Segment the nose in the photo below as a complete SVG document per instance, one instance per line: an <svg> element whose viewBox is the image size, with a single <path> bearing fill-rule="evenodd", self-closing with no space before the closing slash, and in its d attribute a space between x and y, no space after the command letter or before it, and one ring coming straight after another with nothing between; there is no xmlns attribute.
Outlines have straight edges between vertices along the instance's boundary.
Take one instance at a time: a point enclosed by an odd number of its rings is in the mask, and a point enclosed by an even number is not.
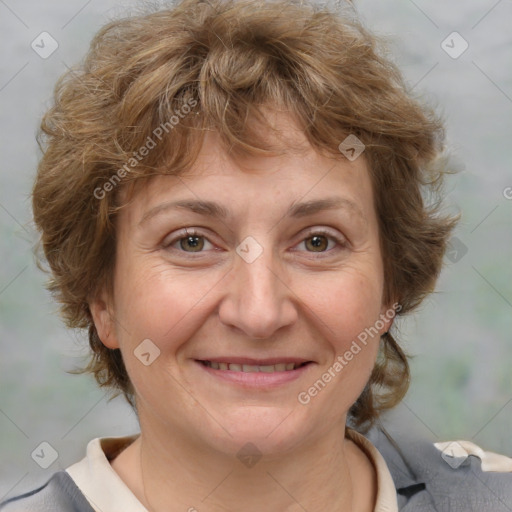
<svg viewBox="0 0 512 512"><path fill-rule="evenodd" d="M228 280L225 284L227 291L219 308L219 315L221 322L244 333L246 337L257 339L266 339L272 337L276 331L286 326L292 325L298 318L295 296L288 283L282 265L275 261L271 250L264 250L262 254L254 261L250 263L237 255L232 270L228 275Z"/></svg>

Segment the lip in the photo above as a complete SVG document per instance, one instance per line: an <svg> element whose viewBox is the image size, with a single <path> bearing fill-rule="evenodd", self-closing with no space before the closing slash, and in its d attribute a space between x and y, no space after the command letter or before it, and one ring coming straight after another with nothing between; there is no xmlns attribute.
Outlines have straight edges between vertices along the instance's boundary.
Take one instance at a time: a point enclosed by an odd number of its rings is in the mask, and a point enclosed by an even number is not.
<svg viewBox="0 0 512 512"><path fill-rule="evenodd" d="M272 365L284 363L289 363L300 364L308 362L312 362L311 360L293 357L278 357L272 358L258 359L247 357L224 356L216 357L205 357L200 359L203 361L207 361L221 363L228 363L252 365L264 366L265 365Z"/></svg>
<svg viewBox="0 0 512 512"><path fill-rule="evenodd" d="M258 372L247 372L228 370L214 369L206 366L199 360L194 361L200 370L214 379L244 387L254 389L272 389L294 381L303 376L315 364L311 361L303 360L295 358L263 359L235 358L221 358L203 359L214 362L228 362L238 364L269 365L289 362L300 363L307 363L293 370L283 371L277 371L272 373Z"/></svg>

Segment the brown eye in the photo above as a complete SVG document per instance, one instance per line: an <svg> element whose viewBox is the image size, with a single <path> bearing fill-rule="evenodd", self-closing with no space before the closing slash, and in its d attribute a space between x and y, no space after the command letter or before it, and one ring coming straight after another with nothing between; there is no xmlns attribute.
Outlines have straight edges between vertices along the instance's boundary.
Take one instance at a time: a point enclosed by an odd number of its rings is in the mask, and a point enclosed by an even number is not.
<svg viewBox="0 0 512 512"><path fill-rule="evenodd" d="M204 237L196 235L190 235L179 240L180 244L180 248L187 252L200 252L204 247Z"/></svg>
<svg viewBox="0 0 512 512"><path fill-rule="evenodd" d="M307 249L311 249L312 252L323 252L328 249L329 242L329 238L323 235L313 235L305 240L305 244Z"/></svg>
<svg viewBox="0 0 512 512"><path fill-rule="evenodd" d="M309 256L312 257L328 257L336 255L341 251L349 249L349 244L345 238L337 234L322 228L317 229L310 231L307 235L293 250L295 252L305 252L310 254L314 253L318 256Z"/></svg>
<svg viewBox="0 0 512 512"><path fill-rule="evenodd" d="M213 245L206 236L201 234L200 232L193 229L186 229L177 233L170 240L163 243L163 248L170 251L175 251L179 253L193 254L195 253L199 254L208 252L210 250L214 249Z"/></svg>

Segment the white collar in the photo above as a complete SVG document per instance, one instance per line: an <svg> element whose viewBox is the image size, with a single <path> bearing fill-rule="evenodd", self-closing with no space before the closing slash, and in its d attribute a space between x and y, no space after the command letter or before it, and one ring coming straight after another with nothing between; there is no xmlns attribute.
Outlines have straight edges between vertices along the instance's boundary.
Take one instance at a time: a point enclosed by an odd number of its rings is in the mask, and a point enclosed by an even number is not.
<svg viewBox="0 0 512 512"><path fill-rule="evenodd" d="M109 462L136 439L138 435L126 437L96 438L88 443L86 457L66 470L96 512L116 512L120 510L124 512L148 512L112 467ZM377 476L377 497L374 512L398 512L396 490L390 473L385 461L380 453L370 441L354 430L346 428L346 436L365 452L375 467Z"/></svg>
<svg viewBox="0 0 512 512"><path fill-rule="evenodd" d="M116 512L120 510L124 512L148 512L112 467L109 461L135 440L138 436L128 437L96 438L89 442L87 446L86 457L79 462L72 465L66 471L89 502L96 512Z"/></svg>

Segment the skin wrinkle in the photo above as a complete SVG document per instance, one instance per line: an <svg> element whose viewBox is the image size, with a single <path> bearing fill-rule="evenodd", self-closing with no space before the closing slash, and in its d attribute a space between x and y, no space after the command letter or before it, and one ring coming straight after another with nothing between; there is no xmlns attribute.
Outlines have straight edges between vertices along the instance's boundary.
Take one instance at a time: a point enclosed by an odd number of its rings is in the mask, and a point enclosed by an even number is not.
<svg viewBox="0 0 512 512"><path fill-rule="evenodd" d="M244 0L183 0L171 8L114 21L98 32L82 65L64 75L55 88L54 103L44 116L39 134L43 151L33 192L34 219L52 275L47 286L59 302L68 328L88 328L91 355L87 369L102 387L121 391L139 406L144 445L150 463L150 496L166 511L173 495L184 506L217 487L219 471L232 467L234 455L247 439L255 441L266 456L250 473L264 487L263 464L282 464L284 484L297 496L322 490L343 508L350 500L346 486L333 485L333 473L347 483L348 444L339 442L347 419L363 433L382 412L398 404L409 387L408 360L391 334L383 338L381 357L372 372L379 341L377 335L305 409L292 398L301 390L247 393L205 380L193 360L218 350L231 355L300 354L316 362L304 386L311 385L364 327L372 325L388 304L401 303L400 315L412 312L433 289L456 218L442 214L442 204L423 204L422 195L435 197L450 166L442 157L442 122L430 108L410 97L398 69L385 55L380 42L357 21L308 3L277 0L264 5ZM217 200L235 213L231 222L209 220L207 227L224 250L189 260L160 245L175 228L198 226L198 216L167 217L137 233L134 227L147 208L178 197ZM300 223L284 219L284 206L337 193L348 195L348 188L368 218L366 233L352 219L323 212ZM352 242L346 250L315 261L288 249L298 241L294 236L309 223L338 230ZM140 472L133 450L128 449L113 464L139 497ZM293 468L309 468L312 455L326 449L333 457L318 457L333 470L320 482L321 464L306 485ZM250 234L265 248L262 256L249 265L235 254L235 248ZM143 339L151 339L162 351L152 365L143 368L133 352ZM356 135L367 149L354 163L340 156L339 144L349 135ZM247 505L234 493L217 497L217 507ZM357 500L366 496L372 478L355 477ZM356 449L349 467L367 462ZM281 495L271 495L268 501L285 510ZM195 113L175 115L189 101ZM130 204L121 204L132 185L135 193ZM193 163L203 142L203 159ZM216 35L234 44L222 46ZM225 485L243 484L236 478ZM364 394L359 393L372 374Z"/></svg>
<svg viewBox="0 0 512 512"><path fill-rule="evenodd" d="M213 217L226 219L228 217L232 218L228 210L214 202L207 202L203 201L182 199L182 200L163 203L153 207L143 215L138 225L140 227L154 217L173 210L188 210L198 214ZM367 223L366 217L359 209L356 204L349 199L338 197L333 197L315 201L309 201L305 203L291 205L287 210L286 216L299 218L312 215L318 211L344 208L353 212Z"/></svg>
<svg viewBox="0 0 512 512"><path fill-rule="evenodd" d="M364 348L307 408L297 403L297 393L311 385L350 344L353 338L389 307L381 303L383 272L371 183L364 159L349 163L340 158L336 170L320 181L315 178L333 163L312 150L305 156L290 155L250 159L258 173L247 173L235 162L220 158L220 142L213 133L207 137L197 161L187 178L187 187L170 176L159 176L136 194L129 207L119 213L113 314L129 327L130 337L114 327L107 336L108 315L98 302L92 310L103 341L111 348L119 347L135 390L142 435L113 462L114 468L143 502L145 493L155 510L165 509L165 502L185 508L215 487L220 475L235 469L216 495L208 497L208 512L241 508L256 512L259 506L252 498L256 488L280 511L294 510L289 497L279 486L268 487L271 473L294 498L310 512L350 506L353 495L358 504L368 499L368 489L375 493L373 468L363 453L342 437L348 409L366 384L377 356L378 340ZM220 204L229 205L234 215L229 225L237 237L223 240L223 253L206 250L206 256L189 259L162 247L160 242L185 225L200 228L202 216L183 212L177 217L162 217L142 230L137 227L145 211L191 190L201 199L215 198ZM250 393L230 384L211 382L194 361L206 354L293 354L316 362L308 375L278 389L264 389ZM269 232L286 207L299 199L309 189L308 201L335 195L352 198L367 217L367 230L351 241L353 246L315 260L308 255L305 247L291 257L287 251L309 232L324 226L343 235L343 226L357 226L360 222L349 216L338 225L334 209L298 219L288 219ZM249 438L263 454L263 459L246 474L233 457ZM263 254L250 265L234 253L235 244L249 234L264 246ZM150 338L162 353L148 368L131 355L141 339ZM225 225L210 218L203 227L222 240ZM209 167L218 165L218 172L202 171L207 160ZM322 466L332 469L329 477L322 473ZM146 486L142 484L140 449ZM349 466L355 473L353 491ZM294 468L308 468L307 476ZM219 286L214 284L227 271Z"/></svg>

